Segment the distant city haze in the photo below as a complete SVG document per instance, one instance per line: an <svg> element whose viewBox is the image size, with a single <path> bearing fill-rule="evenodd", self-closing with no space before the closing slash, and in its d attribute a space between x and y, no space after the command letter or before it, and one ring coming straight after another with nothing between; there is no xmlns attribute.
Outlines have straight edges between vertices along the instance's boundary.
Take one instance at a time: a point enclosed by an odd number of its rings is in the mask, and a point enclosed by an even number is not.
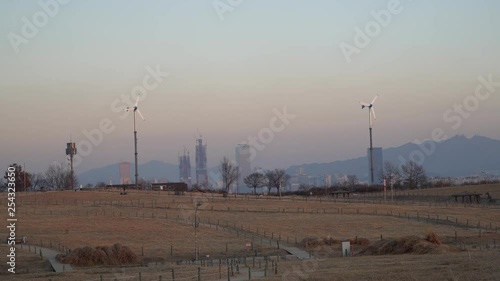
<svg viewBox="0 0 500 281"><path fill-rule="evenodd" d="M24 164L29 172L44 172L52 162L66 162L65 149L70 138L79 145L80 162L75 167L76 173L123 161L134 163L133 116L121 109L134 104L138 92L142 92L139 107L146 120L137 119L139 163L157 160L177 164L179 154L189 149L194 175L195 138L201 134L207 146L207 167L216 166L224 156L235 160L235 146L256 137L263 148L257 149L251 168L286 168L295 164L333 161L365 156L369 143L367 110L362 110L359 101L369 102L378 94L373 132L374 146L385 148L432 138L438 131L443 139L459 134L470 136L477 134L500 140L498 121L500 117L500 36L498 36L500 1L491 0L475 1L400 1L402 12L392 15L390 22L348 61L340 47L342 43L355 44L356 28L363 30L374 18L371 12L386 9L390 1L320 1L260 0L244 1L221 18L211 1L76 1L60 4L44 25L35 25L44 10L37 1L0 1L0 81L2 138L0 150L0 168L4 170L13 162ZM284 121L275 112L285 112L295 117ZM36 26L37 31L22 35L30 29L26 21Z"/></svg>

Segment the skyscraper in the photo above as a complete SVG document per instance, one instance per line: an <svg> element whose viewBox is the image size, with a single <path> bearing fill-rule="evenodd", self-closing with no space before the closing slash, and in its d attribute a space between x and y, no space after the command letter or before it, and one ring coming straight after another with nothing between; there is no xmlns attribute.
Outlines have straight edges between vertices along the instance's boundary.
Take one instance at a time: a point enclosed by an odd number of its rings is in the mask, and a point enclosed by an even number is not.
<svg viewBox="0 0 500 281"><path fill-rule="evenodd" d="M367 156L368 162L368 171L369 185L381 185L383 184L383 180L382 180L380 175L383 170L383 155L382 148L378 147L374 147L373 150L373 167L374 181L372 182L370 178L371 169L370 168L372 162L371 161L371 157L370 148L368 148L367 152L368 158Z"/></svg>
<svg viewBox="0 0 500 281"><path fill-rule="evenodd" d="M196 167L196 183L201 186L205 186L208 184L207 163L207 157L206 153L207 145L203 144L203 140L200 135L200 137L196 140L196 153L195 157Z"/></svg>
<svg viewBox="0 0 500 281"><path fill-rule="evenodd" d="M190 188L191 184L191 167L189 151L184 150L184 154L180 156L179 157L179 161L180 181L186 183Z"/></svg>
<svg viewBox="0 0 500 281"><path fill-rule="evenodd" d="M120 185L121 184L130 184L131 175L130 166L130 162L127 162L123 161L119 163Z"/></svg>
<svg viewBox="0 0 500 281"><path fill-rule="evenodd" d="M236 161L239 168L239 175L236 188L235 193L245 193L251 191L244 183L244 178L251 174L251 161L250 157L251 155L250 150L250 146L247 144L238 144L236 147Z"/></svg>

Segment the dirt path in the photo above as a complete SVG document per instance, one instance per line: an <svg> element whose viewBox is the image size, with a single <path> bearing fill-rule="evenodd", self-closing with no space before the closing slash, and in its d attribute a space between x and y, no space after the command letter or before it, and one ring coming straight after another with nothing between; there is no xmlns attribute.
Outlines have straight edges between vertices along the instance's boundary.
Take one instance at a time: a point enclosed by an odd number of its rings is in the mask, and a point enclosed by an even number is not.
<svg viewBox="0 0 500 281"><path fill-rule="evenodd" d="M24 250L28 247L31 248L35 249L36 247L36 254L40 254L40 251L43 258L48 259L51 265L55 272L59 273L64 272L69 272L73 271L73 268L68 264L62 264L57 261L56 258L57 255L62 253L52 249L35 246L24 244L22 249ZM21 245L16 245L16 249L21 249Z"/></svg>

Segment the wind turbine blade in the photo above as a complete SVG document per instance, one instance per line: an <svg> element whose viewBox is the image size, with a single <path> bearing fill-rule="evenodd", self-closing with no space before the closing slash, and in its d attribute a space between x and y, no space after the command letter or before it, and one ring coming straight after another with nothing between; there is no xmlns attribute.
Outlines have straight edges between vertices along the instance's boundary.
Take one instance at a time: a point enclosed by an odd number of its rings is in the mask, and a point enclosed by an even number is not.
<svg viewBox="0 0 500 281"><path fill-rule="evenodd" d="M135 103L135 107L139 106L138 105L139 100L140 96L139 97L138 95Z"/></svg>
<svg viewBox="0 0 500 281"><path fill-rule="evenodd" d="M139 112L141 111L137 109L136 112L137 110L137 114L138 112L143 121L145 121L145 119L141 112Z"/></svg>
<svg viewBox="0 0 500 281"><path fill-rule="evenodd" d="M373 119L376 120L376 116L374 108L372 106L371 110L372 116L373 114Z"/></svg>
<svg viewBox="0 0 500 281"><path fill-rule="evenodd" d="M373 105L378 97L378 96L377 94L371 103L371 105Z"/></svg>

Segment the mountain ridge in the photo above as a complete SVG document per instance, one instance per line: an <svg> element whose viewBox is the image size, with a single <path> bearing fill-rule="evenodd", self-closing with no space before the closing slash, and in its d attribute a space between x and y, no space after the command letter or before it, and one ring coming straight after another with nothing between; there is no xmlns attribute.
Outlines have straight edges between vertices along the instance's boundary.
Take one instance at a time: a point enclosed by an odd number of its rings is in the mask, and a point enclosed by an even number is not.
<svg viewBox="0 0 500 281"><path fill-rule="evenodd" d="M404 162L400 159L412 159L418 162L424 157L423 165L428 176L455 177L477 175L483 172L493 175L500 175L500 140L477 135L470 138L461 135L457 135L441 142L436 142L428 140L419 144L413 143L407 143L397 147L392 147L383 149L384 162L389 161L399 166ZM286 170L289 175L297 174L298 168L303 168L308 175L315 176L327 174L344 174L355 175L364 182L368 179L368 161L366 155L354 158L323 163L309 163L289 166ZM156 160L139 165L139 176L148 180L159 179L166 179L170 181L179 181L179 165ZM119 162L87 171L78 175L81 184L104 182L109 183L110 177L113 183L119 183ZM133 182L134 172L133 163L131 163L131 176ZM195 178L194 164L191 177ZM217 167L211 167L209 171L216 171Z"/></svg>

